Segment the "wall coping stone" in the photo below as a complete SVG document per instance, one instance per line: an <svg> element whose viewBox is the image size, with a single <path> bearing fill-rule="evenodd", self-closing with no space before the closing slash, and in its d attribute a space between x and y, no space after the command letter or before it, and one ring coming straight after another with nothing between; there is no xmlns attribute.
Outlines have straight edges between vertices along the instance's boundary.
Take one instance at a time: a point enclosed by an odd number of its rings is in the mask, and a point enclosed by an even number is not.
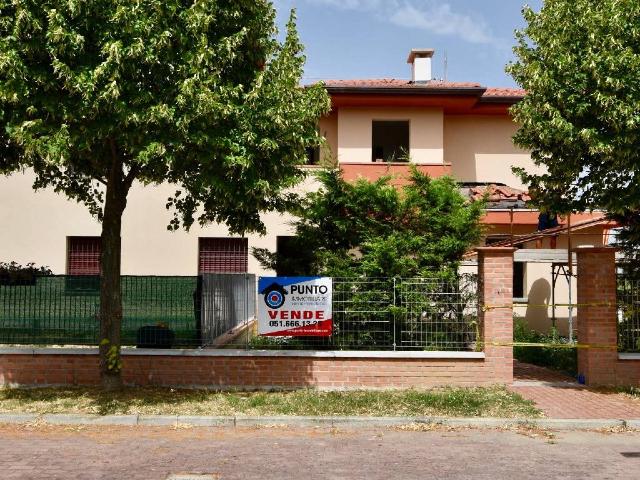
<svg viewBox="0 0 640 480"><path fill-rule="evenodd" d="M146 349L122 348L122 356L177 356L200 357L300 357L323 358L369 358L392 359L485 359L485 352L453 351L323 351L281 350L252 350L230 349ZM97 355L99 352L98 348L40 348L6 347L0 349L0 355Z"/></svg>
<svg viewBox="0 0 640 480"><path fill-rule="evenodd" d="M621 360L640 360L640 353L619 353L618 355L618 359Z"/></svg>
<svg viewBox="0 0 640 480"><path fill-rule="evenodd" d="M606 246L597 246L599 247L591 246L579 246L572 248L571 252L580 253L602 253L615 252L620 249L616 247Z"/></svg>
<svg viewBox="0 0 640 480"><path fill-rule="evenodd" d="M504 246L494 247L486 246L488 247L477 247L476 246L475 251L479 253L512 253L516 251L515 247Z"/></svg>

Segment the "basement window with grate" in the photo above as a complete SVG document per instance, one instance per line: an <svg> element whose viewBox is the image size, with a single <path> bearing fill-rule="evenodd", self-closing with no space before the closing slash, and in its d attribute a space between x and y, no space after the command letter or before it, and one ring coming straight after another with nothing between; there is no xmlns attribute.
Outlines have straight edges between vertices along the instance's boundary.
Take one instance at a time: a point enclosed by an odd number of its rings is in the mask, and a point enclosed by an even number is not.
<svg viewBox="0 0 640 480"><path fill-rule="evenodd" d="M100 275L101 237L77 236L71 236L67 238L67 261L65 283L65 295L96 295L99 291Z"/></svg>
<svg viewBox="0 0 640 480"><path fill-rule="evenodd" d="M199 240L199 249L198 270L199 274L210 273L246 273L248 270L248 240L245 238L219 238L201 237Z"/></svg>
<svg viewBox="0 0 640 480"><path fill-rule="evenodd" d="M67 275L100 275L101 237L73 237L67 237Z"/></svg>

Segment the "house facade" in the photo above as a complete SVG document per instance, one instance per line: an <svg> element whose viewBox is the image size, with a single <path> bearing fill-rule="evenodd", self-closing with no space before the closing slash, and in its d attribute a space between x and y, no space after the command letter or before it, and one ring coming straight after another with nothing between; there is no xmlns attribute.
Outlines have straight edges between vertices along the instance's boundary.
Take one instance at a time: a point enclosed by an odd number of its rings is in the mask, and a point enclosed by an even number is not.
<svg viewBox="0 0 640 480"><path fill-rule="evenodd" d="M462 191L472 198L490 190L490 201L485 218L487 243L506 242L537 233L540 213L526 206L526 188L512 171L514 165L532 172L538 171L529 154L513 144L512 137L518 128L509 115L509 108L523 98L525 91L509 88L487 88L479 84L442 81L431 79L431 61L434 50L411 50L407 61L411 68L411 80L382 79L327 81L325 85L332 101L332 111L319 121L319 128L326 141L325 146L310 155L309 177L296 188L302 193L317 188L312 172L328 164L337 164L348 181L362 177L372 180L390 172L398 183L409 173L409 161L431 176L451 175L460 182ZM249 235L244 238L232 236L223 225L195 226L188 232L166 230L171 217L165 206L167 198L175 192L171 185L147 186L137 184L132 187L123 219L122 238L122 274L127 275L192 275L215 272L247 272L261 275L274 273L262 269L251 253L251 247L277 249L283 238L293 234L288 215L264 214L267 236ZM57 274L99 274L100 225L83 206L49 190L33 192L33 172L25 171L0 178L0 260L49 266ZM526 300L534 294L536 301L550 301L551 262L540 262L518 267L519 284L514 285L523 301L522 314L532 318L541 317L540 328L545 328L549 317L527 308ZM524 249L565 249L570 241L562 227L567 220L561 219L559 235L535 238L517 245ZM604 221L585 226L571 245L602 245L610 225ZM574 224L597 219L599 214L575 215ZM557 298L568 299L568 286L561 284Z"/></svg>

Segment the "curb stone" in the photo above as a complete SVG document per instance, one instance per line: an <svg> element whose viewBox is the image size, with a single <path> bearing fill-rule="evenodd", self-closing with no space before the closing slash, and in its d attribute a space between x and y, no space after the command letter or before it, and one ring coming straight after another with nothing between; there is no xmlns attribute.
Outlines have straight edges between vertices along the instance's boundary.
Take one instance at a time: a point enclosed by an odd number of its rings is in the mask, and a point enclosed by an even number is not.
<svg viewBox="0 0 640 480"><path fill-rule="evenodd" d="M138 415L138 420L137 425L154 426L176 426L178 423L178 415Z"/></svg>
<svg viewBox="0 0 640 480"><path fill-rule="evenodd" d="M561 430L582 430L626 427L640 430L640 419L587 419L505 418L449 417L374 417L334 416L207 416L153 415L108 415L64 414L46 414L42 415L16 413L18 414L0 414L0 423L11 424L25 424L41 420L47 423L57 425L169 426L186 425L208 427L223 427L227 428L261 426L314 427L348 427L352 428L381 427L389 427L412 424L426 424L459 427L492 428L504 428L520 426L528 426Z"/></svg>
<svg viewBox="0 0 640 480"><path fill-rule="evenodd" d="M632 420L626 420L625 423L626 427L634 429L640 429L640 419L634 419Z"/></svg>
<svg viewBox="0 0 640 480"><path fill-rule="evenodd" d="M575 430L594 429L612 428L627 427L630 421L617 419L538 419L535 423L535 425L543 428Z"/></svg>
<svg viewBox="0 0 640 480"><path fill-rule="evenodd" d="M36 421L39 417L39 414L8 414L0 414L0 423L17 424L31 423Z"/></svg>
<svg viewBox="0 0 640 480"><path fill-rule="evenodd" d="M38 417L40 419L47 423L59 425L121 425L123 426L138 425L138 415L106 415L102 416L98 415L66 414L46 414Z"/></svg>
<svg viewBox="0 0 640 480"><path fill-rule="evenodd" d="M184 425L208 427L235 427L235 417L209 416L191 416L187 415L183 416L177 416L177 423L180 425Z"/></svg>

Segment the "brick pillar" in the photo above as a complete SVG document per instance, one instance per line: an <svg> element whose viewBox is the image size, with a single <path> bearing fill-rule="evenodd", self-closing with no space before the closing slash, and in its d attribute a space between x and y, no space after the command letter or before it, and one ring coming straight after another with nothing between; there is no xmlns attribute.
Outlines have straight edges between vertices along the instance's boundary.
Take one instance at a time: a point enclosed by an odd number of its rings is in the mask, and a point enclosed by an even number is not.
<svg viewBox="0 0 640 480"><path fill-rule="evenodd" d="M484 343L485 361L489 375L494 377L487 380L491 383L502 383L509 384L513 382L513 261L515 248L509 247L482 247L476 249L478 254L479 320Z"/></svg>
<svg viewBox="0 0 640 480"><path fill-rule="evenodd" d="M584 247L575 249L577 260L577 342L585 346L592 345L598 348L578 348L578 373L584 375L587 385L616 385L616 366L618 357L617 346L616 285L615 248L607 247Z"/></svg>

